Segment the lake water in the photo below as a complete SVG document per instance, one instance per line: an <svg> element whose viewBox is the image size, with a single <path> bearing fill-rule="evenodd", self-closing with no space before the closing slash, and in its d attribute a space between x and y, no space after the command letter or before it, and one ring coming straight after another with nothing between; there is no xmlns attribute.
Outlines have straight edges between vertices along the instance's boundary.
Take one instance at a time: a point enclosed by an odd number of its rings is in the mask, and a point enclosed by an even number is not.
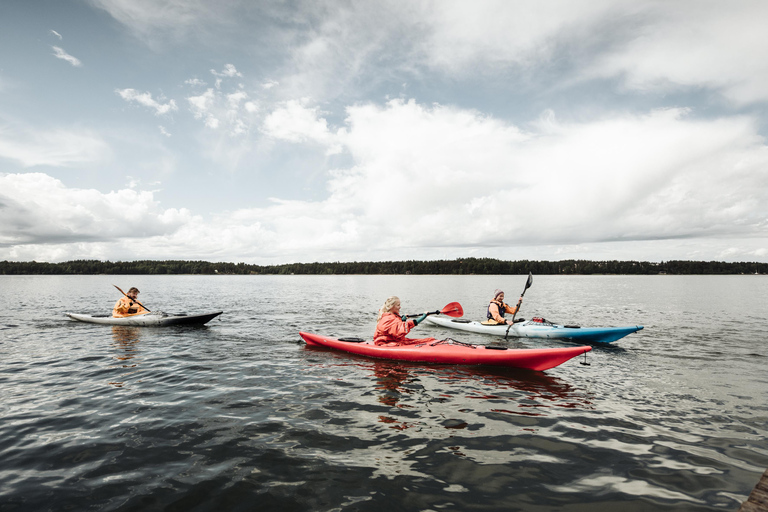
<svg viewBox="0 0 768 512"><path fill-rule="evenodd" d="M113 510L448 511L737 510L768 466L768 286L767 276L535 276L519 315L587 326L645 325L645 329L606 347L595 347L584 366L580 357L546 372L407 364L367 359L303 345L297 332L371 337L378 307L389 294L401 297L405 314L439 309L456 300L464 306L465 318L482 319L494 288L502 288L513 303L525 285L526 276L0 276L0 510ZM224 314L205 327L123 328L70 322L63 312L107 313L120 295L112 285L142 289L140 299L149 309L190 313L224 310ZM503 340L421 325L411 334L528 348L566 346L567 342Z"/></svg>

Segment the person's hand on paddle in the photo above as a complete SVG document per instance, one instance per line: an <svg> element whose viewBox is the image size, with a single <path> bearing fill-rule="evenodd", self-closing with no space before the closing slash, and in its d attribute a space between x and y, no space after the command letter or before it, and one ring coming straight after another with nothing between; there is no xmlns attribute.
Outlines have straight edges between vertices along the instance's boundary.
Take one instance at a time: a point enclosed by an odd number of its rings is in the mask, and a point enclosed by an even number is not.
<svg viewBox="0 0 768 512"><path fill-rule="evenodd" d="M414 327L424 319L430 313L429 311L425 311L421 317L414 320ZM408 320L408 315L401 315L401 318L403 322L407 322Z"/></svg>

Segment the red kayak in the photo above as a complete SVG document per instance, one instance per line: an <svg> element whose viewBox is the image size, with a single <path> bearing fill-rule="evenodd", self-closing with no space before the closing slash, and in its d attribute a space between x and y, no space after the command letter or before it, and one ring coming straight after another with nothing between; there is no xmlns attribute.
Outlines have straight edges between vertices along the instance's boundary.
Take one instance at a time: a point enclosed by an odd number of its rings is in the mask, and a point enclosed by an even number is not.
<svg viewBox="0 0 768 512"><path fill-rule="evenodd" d="M359 355L378 358L416 362L461 365L488 365L521 368L542 371L552 368L591 350L590 346L534 349L508 349L504 347L472 345L451 340L436 340L418 344L391 347L385 346L377 346L371 341L367 341L357 338L336 338L301 332L300 335L308 345L327 347Z"/></svg>

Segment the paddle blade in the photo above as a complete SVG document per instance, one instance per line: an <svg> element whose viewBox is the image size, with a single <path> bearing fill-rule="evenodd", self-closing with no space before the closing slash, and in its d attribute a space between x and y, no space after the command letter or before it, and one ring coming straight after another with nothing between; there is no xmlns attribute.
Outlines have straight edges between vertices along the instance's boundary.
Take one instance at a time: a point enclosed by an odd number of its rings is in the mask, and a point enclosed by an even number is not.
<svg viewBox="0 0 768 512"><path fill-rule="evenodd" d="M444 307L439 313L454 317L460 317L464 314L462 306L457 302L452 302Z"/></svg>
<svg viewBox="0 0 768 512"><path fill-rule="evenodd" d="M532 284L533 280L532 273L529 272L529 274L526 285L525 284L525 289L529 289Z"/></svg>

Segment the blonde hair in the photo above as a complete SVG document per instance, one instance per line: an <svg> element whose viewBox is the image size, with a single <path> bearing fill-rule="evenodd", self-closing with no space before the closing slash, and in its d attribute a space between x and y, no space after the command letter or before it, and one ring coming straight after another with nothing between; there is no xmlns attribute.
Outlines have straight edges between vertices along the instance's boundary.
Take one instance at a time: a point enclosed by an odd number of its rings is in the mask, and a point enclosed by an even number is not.
<svg viewBox="0 0 768 512"><path fill-rule="evenodd" d="M396 303L400 302L400 299L396 296L392 296L387 298L382 306L379 310L377 321L381 319L383 315L390 312Z"/></svg>

